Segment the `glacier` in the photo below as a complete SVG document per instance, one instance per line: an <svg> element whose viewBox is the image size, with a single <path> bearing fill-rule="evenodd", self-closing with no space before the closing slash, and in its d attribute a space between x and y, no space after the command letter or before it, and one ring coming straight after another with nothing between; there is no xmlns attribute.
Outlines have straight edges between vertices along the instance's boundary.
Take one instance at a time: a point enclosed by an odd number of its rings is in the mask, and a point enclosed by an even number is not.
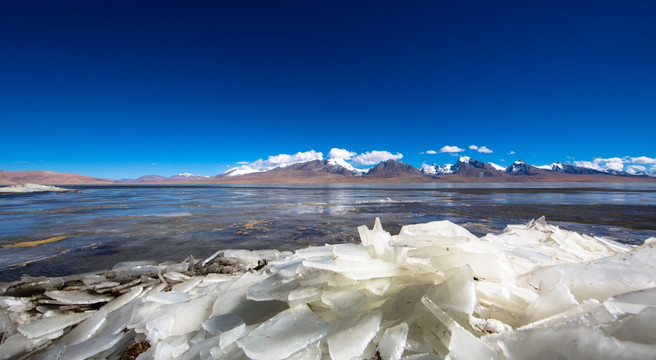
<svg viewBox="0 0 656 360"><path fill-rule="evenodd" d="M134 262L118 264L106 272L54 278L24 278L16 282L0 284L0 359L120 359L126 348L141 345L140 359L520 359L535 358L656 359L656 238L646 239L642 245L628 245L563 229L539 219L524 224L508 225L503 232L477 237L459 225L446 221L406 225L395 236L384 230L377 218L372 229L361 225L358 230L362 242L308 247L292 252L271 250L251 251L235 249L219 251L205 260L191 257L177 263Z"/></svg>

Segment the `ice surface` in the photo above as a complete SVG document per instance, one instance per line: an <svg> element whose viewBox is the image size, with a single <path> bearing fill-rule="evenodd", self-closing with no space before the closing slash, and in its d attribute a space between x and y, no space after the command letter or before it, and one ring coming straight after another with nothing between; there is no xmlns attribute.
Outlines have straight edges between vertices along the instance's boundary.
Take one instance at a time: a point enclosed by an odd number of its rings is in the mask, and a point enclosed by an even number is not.
<svg viewBox="0 0 656 360"><path fill-rule="evenodd" d="M190 258L179 263L132 262L119 264L101 275L86 275L63 278L24 279L16 284L3 284L0 289L15 289L0 297L0 358L56 359L61 358L119 358L125 346L145 340L152 346L140 359L348 359L357 358L410 359L643 358L656 359L656 240L637 247L563 230L540 219L521 225L508 225L503 232L478 238L456 224L444 221L404 226L394 237L383 229L378 219L373 228L359 227L362 244L340 244L304 248L293 253L270 250L222 250L206 260ZM222 261L228 262L238 270L235 274L201 273L200 267Z"/></svg>
<svg viewBox="0 0 656 360"><path fill-rule="evenodd" d="M400 359L403 352L409 329L407 323L402 323L400 324L386 329L378 345L379 352L381 357L386 360L396 360Z"/></svg>
<svg viewBox="0 0 656 360"><path fill-rule="evenodd" d="M65 328L77 324L93 314L89 313L75 313L73 314L63 315L35 320L27 324L18 327L18 331L29 339L44 336L50 333L56 332Z"/></svg>
<svg viewBox="0 0 656 360"><path fill-rule="evenodd" d="M22 193L45 192L63 192L72 191L74 190L48 185L35 184L27 183L25 184L18 184L5 187L0 187L0 193Z"/></svg>
<svg viewBox="0 0 656 360"><path fill-rule="evenodd" d="M379 330L380 323L382 319L382 313L378 312L369 312L350 319L334 321L327 339L331 358L336 360L347 359L352 359L361 355L367 346Z"/></svg>
<svg viewBox="0 0 656 360"><path fill-rule="evenodd" d="M84 291L46 291L45 295L53 299L65 304L91 304L111 301L113 297L106 296L89 294L88 292Z"/></svg>
<svg viewBox="0 0 656 360"><path fill-rule="evenodd" d="M330 327L329 323L319 318L305 305L299 305L284 311L273 318L265 322L246 337L238 341L239 346L242 348L246 355L253 359L284 359L326 336Z"/></svg>

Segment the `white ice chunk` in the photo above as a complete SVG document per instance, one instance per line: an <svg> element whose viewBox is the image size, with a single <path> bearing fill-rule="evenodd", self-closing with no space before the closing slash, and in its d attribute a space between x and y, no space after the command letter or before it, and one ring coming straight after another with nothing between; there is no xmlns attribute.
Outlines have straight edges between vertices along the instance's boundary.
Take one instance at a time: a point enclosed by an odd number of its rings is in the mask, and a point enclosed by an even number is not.
<svg viewBox="0 0 656 360"><path fill-rule="evenodd" d="M174 291L169 291L167 292L163 292L149 295L144 298L144 301L150 301L162 304L172 304L184 302L190 299L190 295L182 292Z"/></svg>
<svg viewBox="0 0 656 360"><path fill-rule="evenodd" d="M408 225L403 226L400 231L398 237L403 238L417 237L427 241L426 246L430 245L448 245L465 241L475 241L479 239L464 228L444 219L443 221L435 221L427 223Z"/></svg>
<svg viewBox="0 0 656 360"><path fill-rule="evenodd" d="M624 342L604 334L599 330L583 328L550 329L533 329L501 334L496 340L506 359L510 360L531 359L642 359L656 359L656 346L639 344L631 342Z"/></svg>
<svg viewBox="0 0 656 360"><path fill-rule="evenodd" d="M270 277L257 284L253 285L248 289L247 298L251 300L261 301L274 300L287 300L289 293L299 287L299 283L297 279L293 278L286 278L276 275Z"/></svg>
<svg viewBox="0 0 656 360"><path fill-rule="evenodd" d="M241 338L246 334L247 330L246 325L243 323L237 326L232 329L223 332L220 336L219 346L222 351L226 351L230 345L235 345L235 342Z"/></svg>
<svg viewBox="0 0 656 360"><path fill-rule="evenodd" d="M527 308L520 320L520 322L525 324L551 316L562 312L579 305L579 304L571 293L568 287L561 283L557 283L553 288L544 290L538 299L532 302Z"/></svg>
<svg viewBox="0 0 656 360"><path fill-rule="evenodd" d="M646 308L639 313L622 320L614 328L609 334L620 340L653 345L656 344L656 308L650 308Z"/></svg>
<svg viewBox="0 0 656 360"><path fill-rule="evenodd" d="M186 293L188 292L199 284L203 279L203 277L198 276L196 277L190 278L189 280L182 282L172 286L171 290Z"/></svg>
<svg viewBox="0 0 656 360"><path fill-rule="evenodd" d="M615 313L630 313L635 314L641 311L646 307L656 307L656 288L650 288L648 289L640 290L615 296L609 299L605 303L606 307Z"/></svg>
<svg viewBox="0 0 656 360"><path fill-rule="evenodd" d="M66 348L60 360L83 360L92 358L93 356L113 347L115 345L123 338L123 334L116 335L111 335L99 338L92 339L78 344L66 347Z"/></svg>
<svg viewBox="0 0 656 360"><path fill-rule="evenodd" d="M408 324L404 322L400 324L386 329L378 345L379 352L381 357L386 360L396 360L400 359L404 349L409 329Z"/></svg>
<svg viewBox="0 0 656 360"><path fill-rule="evenodd" d="M368 312L347 320L335 321L327 338L330 355L333 360L352 359L361 355L367 346L377 333L382 319L382 313L376 311L374 312Z"/></svg>
<svg viewBox="0 0 656 360"><path fill-rule="evenodd" d="M310 345L304 349L297 352L288 357L287 360L320 360L322 356L321 347L321 342L317 342L311 345Z"/></svg>
<svg viewBox="0 0 656 360"><path fill-rule="evenodd" d="M354 314L367 302L367 296L357 291L324 291L321 297L322 302L327 305L337 313L341 318L349 317Z"/></svg>
<svg viewBox="0 0 656 360"><path fill-rule="evenodd" d="M43 336L47 334L53 333L78 323L84 320L94 313L75 313L73 314L63 315L35 320L27 324L18 327L18 331L25 336L30 339Z"/></svg>
<svg viewBox="0 0 656 360"><path fill-rule="evenodd" d="M442 283L438 284L429 296L431 299L443 309L449 309L467 314L472 314L477 303L476 294L473 277L473 272L467 264L466 266L456 269L450 277Z"/></svg>
<svg viewBox="0 0 656 360"><path fill-rule="evenodd" d="M262 324L247 336L238 341L238 345L242 348L246 355L253 359L284 359L326 336L330 328L329 323L319 318L305 305L299 305L282 312L271 319Z"/></svg>
<svg viewBox="0 0 656 360"><path fill-rule="evenodd" d="M97 295L91 294L85 291L64 291L52 290L50 291L46 291L45 295L53 299L65 304L92 304L104 302L108 302L114 298L110 296Z"/></svg>
<svg viewBox="0 0 656 360"><path fill-rule="evenodd" d="M495 359L496 355L491 349L472 334L461 326L441 309L431 300L428 297L424 296L421 301L425 306L435 317L438 322L445 328L433 333L449 350L447 359L471 358L472 359Z"/></svg>
<svg viewBox="0 0 656 360"><path fill-rule="evenodd" d="M132 288L131 290L120 296L111 301L103 306L102 309L108 312L113 311L125 305L139 296L143 292L143 288L141 286L137 286Z"/></svg>
<svg viewBox="0 0 656 360"><path fill-rule="evenodd" d="M72 330L62 337L60 341L68 346L80 343L87 340L93 336L98 329L102 326L105 321L107 314L107 310L102 309L83 321L79 324Z"/></svg>
<svg viewBox="0 0 656 360"><path fill-rule="evenodd" d="M232 314L226 314L224 315L219 315L213 316L203 322L202 327L209 332L214 335L219 335L240 325L243 324L243 320L236 316Z"/></svg>

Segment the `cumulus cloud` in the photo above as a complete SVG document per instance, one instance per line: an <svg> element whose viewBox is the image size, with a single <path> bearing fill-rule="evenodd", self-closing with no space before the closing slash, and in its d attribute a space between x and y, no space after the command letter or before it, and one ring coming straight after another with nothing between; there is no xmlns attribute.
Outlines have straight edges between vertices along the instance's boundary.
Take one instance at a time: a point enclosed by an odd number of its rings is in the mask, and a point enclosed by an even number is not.
<svg viewBox="0 0 656 360"><path fill-rule="evenodd" d="M480 153L492 153L494 152L485 146L480 146L480 147L476 145L471 145L470 144L469 149L477 151Z"/></svg>
<svg viewBox="0 0 656 360"><path fill-rule="evenodd" d="M428 150L424 152L426 153L424 154L429 154L434 155L432 154L437 154L437 151L433 150Z"/></svg>
<svg viewBox="0 0 656 360"><path fill-rule="evenodd" d="M272 169L278 167L284 167L296 163L305 162L313 160L323 160L323 153L313 150L303 152L299 152L295 154L281 154L269 156L266 160L260 159L250 163L246 163L240 162L242 166L239 169L247 170L262 171Z"/></svg>
<svg viewBox="0 0 656 360"><path fill-rule="evenodd" d="M516 152L512 150L507 154L510 155L514 155L515 153Z"/></svg>
<svg viewBox="0 0 656 360"><path fill-rule="evenodd" d="M626 172L627 172L631 174L635 174L639 172L646 172L647 168L645 166L637 165L629 165L628 167L627 165Z"/></svg>
<svg viewBox="0 0 656 360"><path fill-rule="evenodd" d="M362 165L366 166L370 165L374 165L382 161L391 160L389 159L398 160L404 157L401 153L393 154L387 151L377 151L375 150L364 153L359 154L352 158L352 163L356 165Z"/></svg>
<svg viewBox="0 0 656 360"><path fill-rule="evenodd" d="M612 170L613 171L623 171L625 163L629 162L630 160L626 158L613 157L611 158L596 158L591 161L574 161L574 164L577 166L589 168L600 171Z"/></svg>
<svg viewBox="0 0 656 360"><path fill-rule="evenodd" d="M329 152L328 156L330 160L331 159L340 159L349 160L356 155L356 154L357 153L346 150L347 149L332 148Z"/></svg>
<svg viewBox="0 0 656 360"><path fill-rule="evenodd" d="M651 164L656 164L656 158L650 158L645 156L641 156L639 157L635 157L631 158L631 162L635 164L644 164L642 165Z"/></svg>
<svg viewBox="0 0 656 360"><path fill-rule="evenodd" d="M456 153L460 152L465 151L464 149L460 148L457 146L451 146L447 145L442 147L439 152L442 153Z"/></svg>

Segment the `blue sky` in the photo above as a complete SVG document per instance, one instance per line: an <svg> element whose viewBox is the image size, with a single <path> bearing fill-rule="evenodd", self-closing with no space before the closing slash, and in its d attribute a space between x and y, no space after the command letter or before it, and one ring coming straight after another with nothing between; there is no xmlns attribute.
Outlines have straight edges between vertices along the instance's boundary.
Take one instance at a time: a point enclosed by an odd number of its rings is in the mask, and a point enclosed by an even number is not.
<svg viewBox="0 0 656 360"><path fill-rule="evenodd" d="M42 169L114 178L187 172L215 175L243 162L252 162L279 154L293 154L315 150L326 158L333 147L363 155L374 150L404 155L400 160L414 165L455 162L451 152L438 152L446 145L464 149L456 154L505 165L519 159L539 165L559 161L594 161L599 158L656 157L653 136L656 116L656 1L408 1L343 1L325 2L303 1L25 1L0 3L0 170ZM485 146L492 154L469 149L470 145Z"/></svg>

